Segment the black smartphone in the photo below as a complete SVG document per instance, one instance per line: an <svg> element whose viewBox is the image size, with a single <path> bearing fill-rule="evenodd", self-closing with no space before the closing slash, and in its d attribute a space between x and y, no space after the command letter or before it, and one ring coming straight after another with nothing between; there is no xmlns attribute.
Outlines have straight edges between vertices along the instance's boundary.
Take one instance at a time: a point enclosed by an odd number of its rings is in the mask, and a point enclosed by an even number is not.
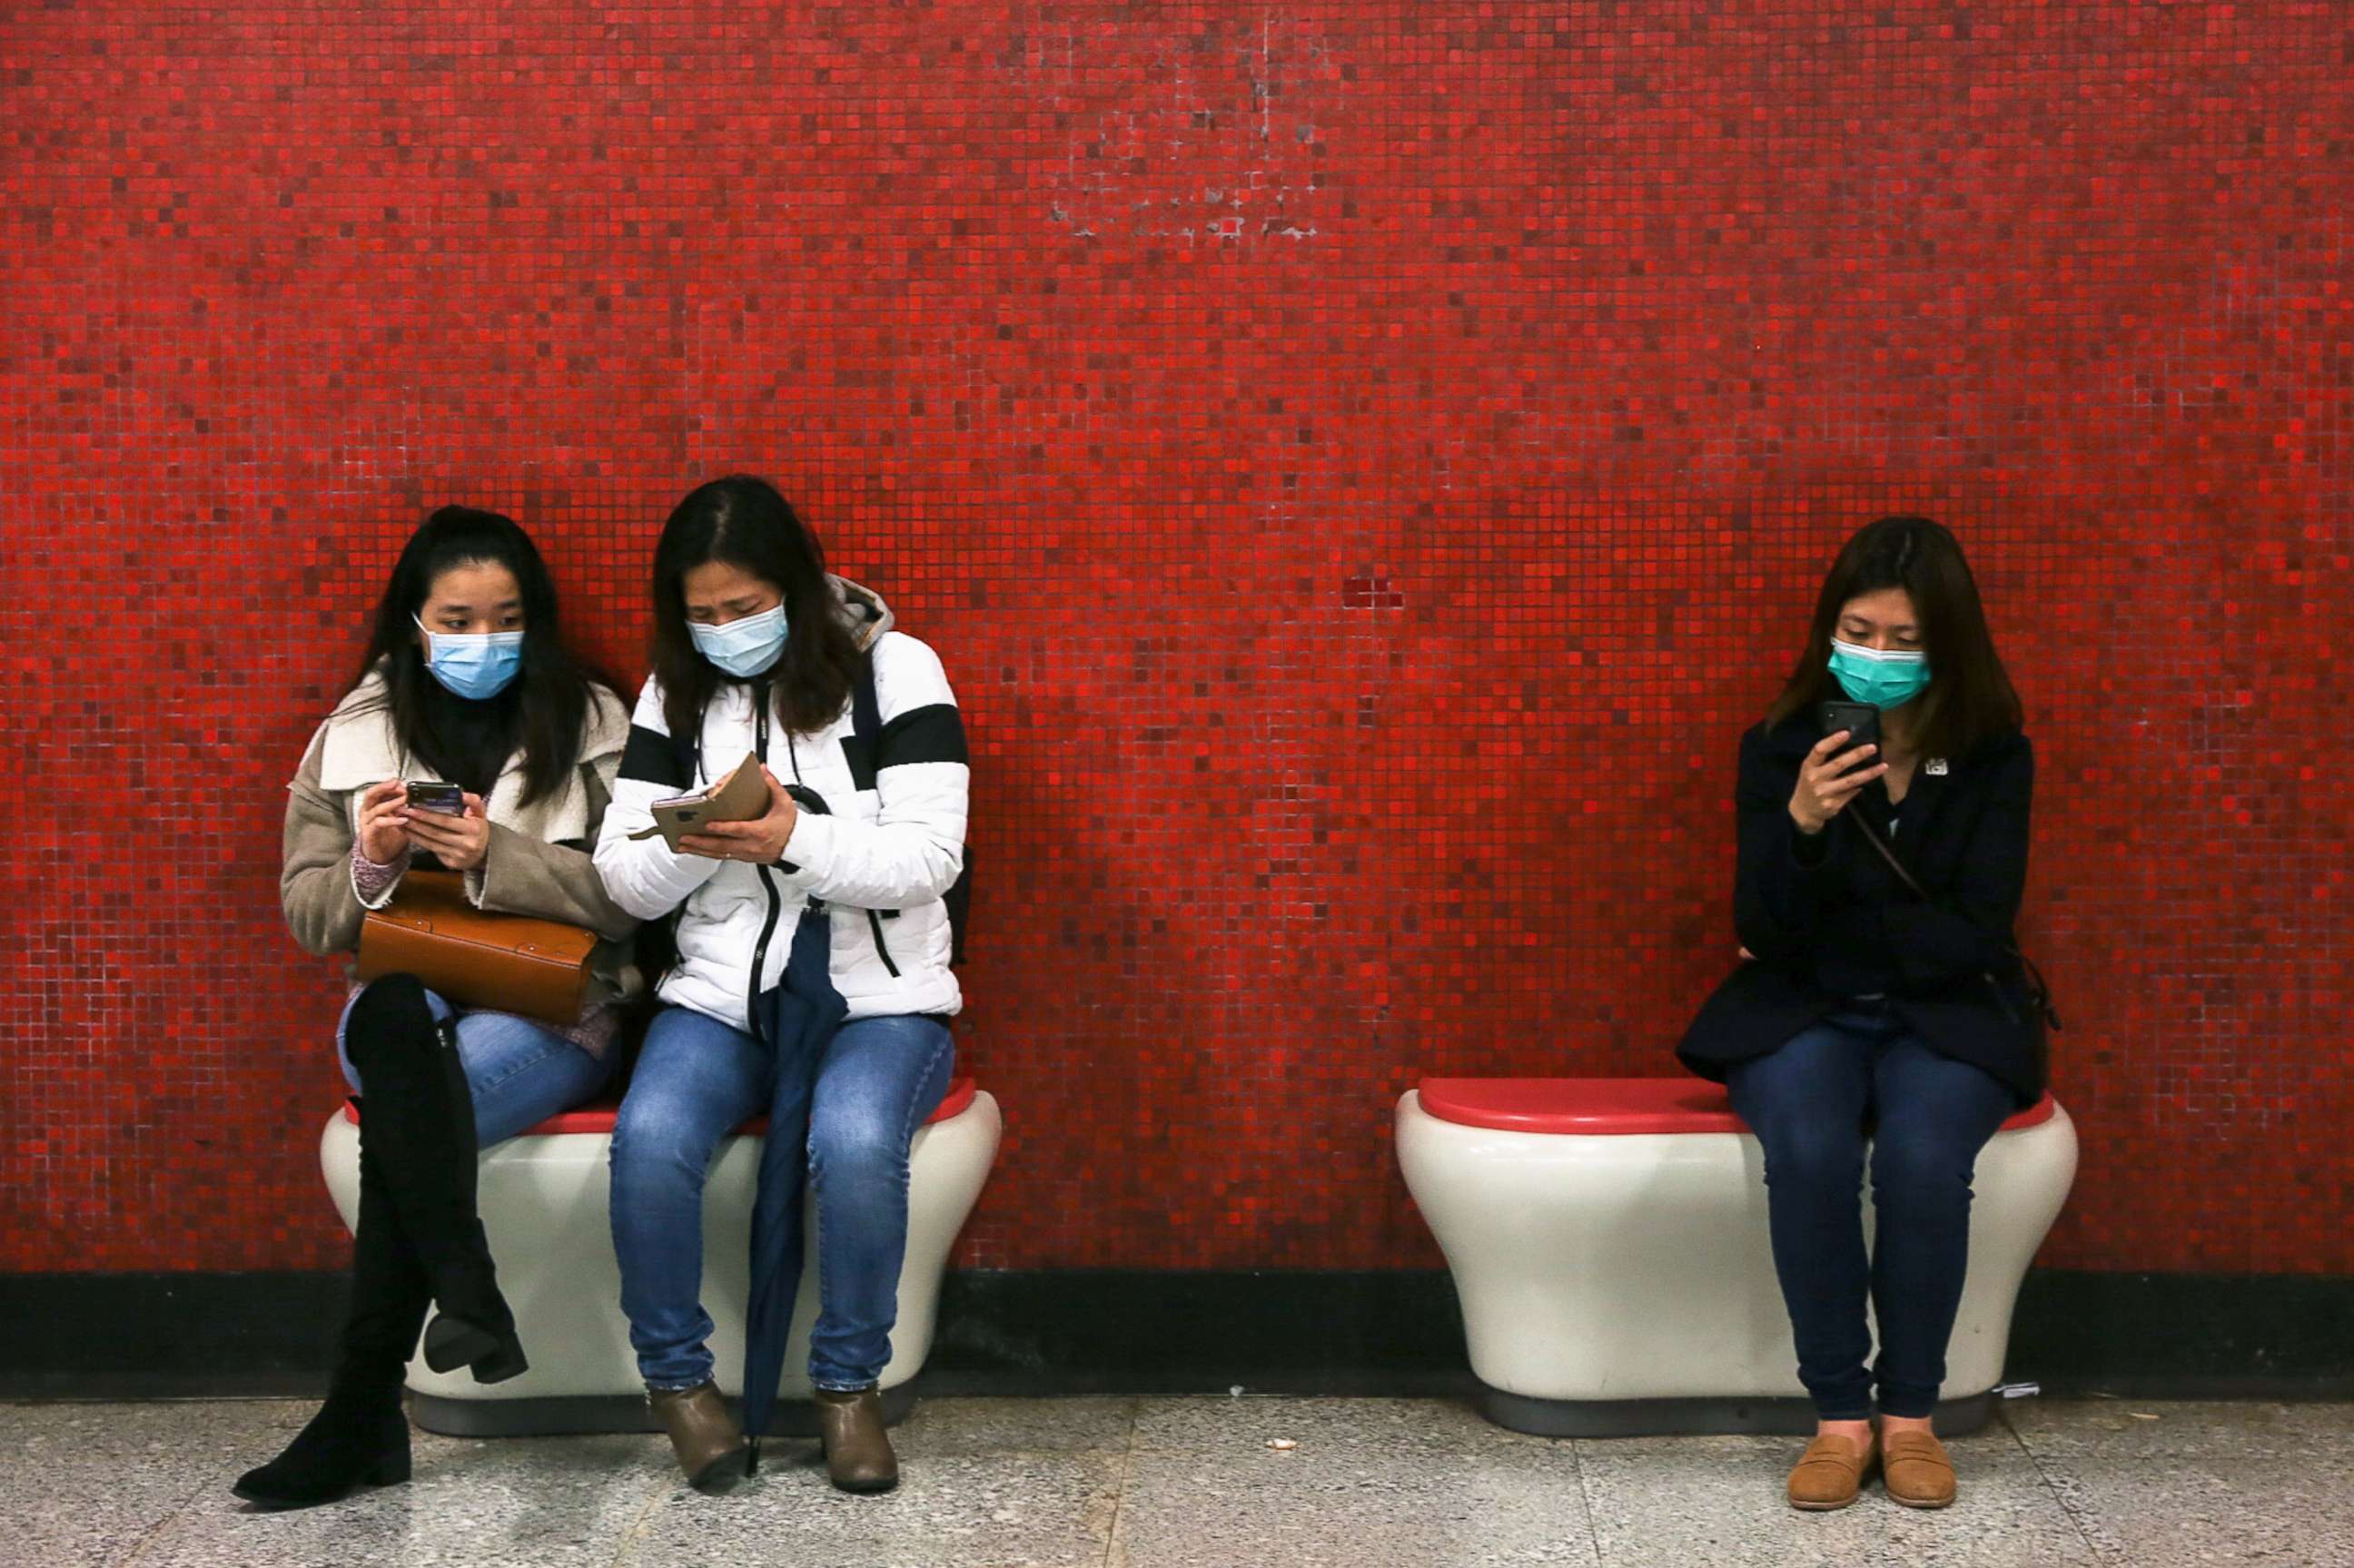
<svg viewBox="0 0 2354 1568"><path fill-rule="evenodd" d="M465 810L462 788L456 784L433 781L410 781L406 783L407 803L413 809L461 817Z"/></svg>
<svg viewBox="0 0 2354 1568"><path fill-rule="evenodd" d="M1827 736L1843 730L1850 731L1850 738L1840 750L1843 753L1863 745L1879 745L1881 738L1879 724L1880 710L1872 705L1840 701L1824 701L1819 706L1822 735Z"/></svg>

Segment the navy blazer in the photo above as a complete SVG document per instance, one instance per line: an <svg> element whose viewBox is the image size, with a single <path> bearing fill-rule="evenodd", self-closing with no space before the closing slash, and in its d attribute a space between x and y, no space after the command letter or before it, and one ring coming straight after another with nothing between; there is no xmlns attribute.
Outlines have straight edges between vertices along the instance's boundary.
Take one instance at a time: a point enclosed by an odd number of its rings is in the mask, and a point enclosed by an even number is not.
<svg viewBox="0 0 2354 1568"><path fill-rule="evenodd" d="M1801 834L1787 812L1802 760L1821 736L1805 712L1771 729L1760 725L1743 736L1737 788L1738 852L1734 908L1737 936L1755 959L1742 962L1704 1003L1677 1049L1692 1072L1721 1082L1732 1065L1773 1052L1859 992L1882 990L1893 1010L1934 1050L1988 1070L2026 1105L2041 1096L2047 1080L2042 1022L2030 1000L2013 932L2027 871L2034 755L2025 736L2013 730L1935 774L1925 758L1902 802L1892 809L1882 785L1875 780L1816 837ZM1901 884L1851 819L1860 810L1896 831L1884 838L1929 898L1925 903Z"/></svg>

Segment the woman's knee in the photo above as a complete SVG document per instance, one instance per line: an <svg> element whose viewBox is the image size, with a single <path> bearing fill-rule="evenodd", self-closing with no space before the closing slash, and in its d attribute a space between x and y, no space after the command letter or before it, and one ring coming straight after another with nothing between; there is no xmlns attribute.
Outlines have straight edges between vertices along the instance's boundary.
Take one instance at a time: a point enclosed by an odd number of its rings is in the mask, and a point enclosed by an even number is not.
<svg viewBox="0 0 2354 1568"><path fill-rule="evenodd" d="M347 1022L354 1009L362 1004L406 1006L423 1005L436 1022L449 1021L457 1012L451 1002L412 973L401 971L386 974L359 985L347 1001L343 1018Z"/></svg>
<svg viewBox="0 0 2354 1568"><path fill-rule="evenodd" d="M1882 1127L1872 1146L1870 1167L1876 1204L1882 1206L1959 1205L1966 1207L1970 1202L1976 1150L1958 1147L1952 1141L1899 1125Z"/></svg>
<svg viewBox="0 0 2354 1568"><path fill-rule="evenodd" d="M617 1116L610 1148L610 1161L616 1181L683 1180L699 1188L724 1129L710 1128L685 1097L663 1093L641 1079L624 1097Z"/></svg>
<svg viewBox="0 0 2354 1568"><path fill-rule="evenodd" d="M1860 1129L1832 1125L1826 1120L1789 1117L1758 1130L1765 1155L1765 1178L1769 1186L1787 1191L1860 1192L1863 1174L1863 1139Z"/></svg>
<svg viewBox="0 0 2354 1568"><path fill-rule="evenodd" d="M812 1180L822 1184L830 1176L838 1181L888 1178L905 1164L908 1145L903 1130L869 1105L822 1108L811 1117L809 1142L809 1166Z"/></svg>
<svg viewBox="0 0 2354 1568"><path fill-rule="evenodd" d="M350 1057L348 1030L354 1013L367 998L376 997L376 1006L384 1006L386 998L421 1000L437 1023L448 1021L454 1015L454 1009L441 995L426 987L414 976L404 972L384 976L353 989L336 1022L335 1042L338 1065L353 1095L366 1096L365 1085L358 1066Z"/></svg>

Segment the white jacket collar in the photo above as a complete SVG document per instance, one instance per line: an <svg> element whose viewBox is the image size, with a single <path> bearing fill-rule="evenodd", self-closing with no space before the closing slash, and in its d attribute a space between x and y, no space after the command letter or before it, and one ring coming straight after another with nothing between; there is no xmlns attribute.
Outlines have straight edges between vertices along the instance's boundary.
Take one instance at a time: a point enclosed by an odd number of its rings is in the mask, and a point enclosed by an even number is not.
<svg viewBox="0 0 2354 1568"><path fill-rule="evenodd" d="M399 746L388 708L381 705L386 687L380 675L372 673L336 707L325 723L320 766L320 787L323 792L348 794L355 826L359 792L386 779L436 780L439 775ZM577 767L567 773L562 787L552 796L525 805L521 752L507 759L484 805L489 821L550 843L587 838L589 800ZM584 736L582 763L598 763L620 757L630 731L628 713L614 694L596 686Z"/></svg>

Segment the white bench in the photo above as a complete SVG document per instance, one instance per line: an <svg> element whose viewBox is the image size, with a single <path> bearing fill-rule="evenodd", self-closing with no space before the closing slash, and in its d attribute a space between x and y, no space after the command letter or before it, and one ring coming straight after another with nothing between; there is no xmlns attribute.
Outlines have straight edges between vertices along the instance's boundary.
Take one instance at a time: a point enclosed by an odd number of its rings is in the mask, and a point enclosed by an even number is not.
<svg viewBox="0 0 2354 1568"><path fill-rule="evenodd" d="M412 1360L407 1374L412 1416L424 1430L465 1436L647 1430L642 1383L628 1338L609 1224L609 1148L616 1107L608 1103L559 1115L481 1154L479 1208L531 1367L500 1384L477 1384L465 1368L442 1375ZM929 1353L947 1258L991 1171L1002 1128L997 1102L960 1077L912 1141L908 1233L890 1362L880 1377L887 1417L896 1421L913 1403L912 1380ZM705 1187L703 1299L716 1327L710 1341L722 1393L740 1395L750 1213L760 1149L757 1121L723 1140ZM812 1220L774 1429L781 1436L810 1429L807 1342L817 1308L816 1227ZM356 1219L358 1129L348 1104L331 1116L322 1132L321 1164L331 1194L347 1229Z"/></svg>
<svg viewBox="0 0 2354 1568"><path fill-rule="evenodd" d="M1772 1265L1760 1145L1734 1116L1722 1088L1693 1079L1426 1079L1396 1107L1396 1148L1404 1177L1451 1267L1484 1413L1502 1425L1543 1435L1602 1436L1674 1432L1812 1431L1813 1416L1797 1376L1792 1336ZM2072 1121L2050 1097L2007 1121L1977 1161L1967 1281L1949 1350L1940 1430L1963 1433L1984 1422L1999 1383L2019 1285L2072 1186L2078 1148Z"/></svg>

